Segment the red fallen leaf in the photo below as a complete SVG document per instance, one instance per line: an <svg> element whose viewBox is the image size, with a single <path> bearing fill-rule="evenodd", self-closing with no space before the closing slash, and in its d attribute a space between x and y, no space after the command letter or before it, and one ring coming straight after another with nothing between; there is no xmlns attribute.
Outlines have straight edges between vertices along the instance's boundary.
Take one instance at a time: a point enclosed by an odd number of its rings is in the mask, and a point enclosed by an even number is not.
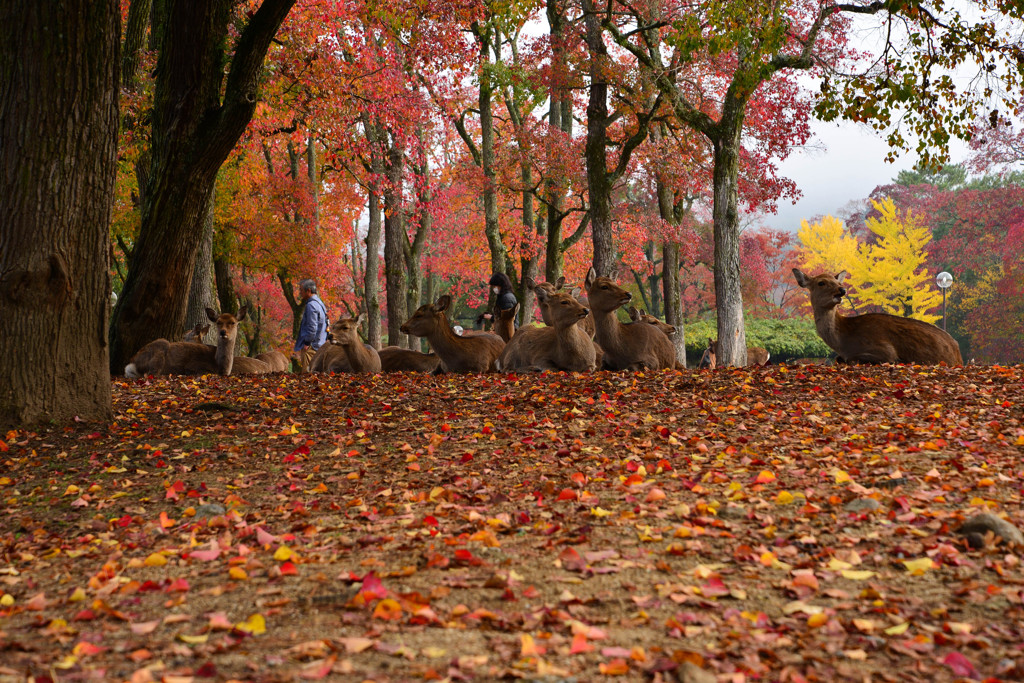
<svg viewBox="0 0 1024 683"><path fill-rule="evenodd" d="M160 624L160 620L153 620L155 621L134 623L130 624L130 629L133 634L138 635L146 635L153 632Z"/></svg>
<svg viewBox="0 0 1024 683"><path fill-rule="evenodd" d="M959 652L951 652L940 661L947 666L959 677L969 678L977 680L982 678L971 661Z"/></svg>
<svg viewBox="0 0 1024 683"><path fill-rule="evenodd" d="M388 591L383 585L376 573L371 572L363 578L360 593L367 599L382 599L388 596Z"/></svg>
<svg viewBox="0 0 1024 683"><path fill-rule="evenodd" d="M102 653L108 649L86 641L79 641L72 650L73 654L80 656L90 656Z"/></svg>
<svg viewBox="0 0 1024 683"><path fill-rule="evenodd" d="M73 621L90 621L96 619L97 615L93 610L89 609L84 609L79 612L73 617Z"/></svg>
<svg viewBox="0 0 1024 683"><path fill-rule="evenodd" d="M201 678L217 678L219 675L215 665L211 662L206 662L195 671L195 676Z"/></svg>
<svg viewBox="0 0 1024 683"><path fill-rule="evenodd" d="M586 562L573 547L566 547L558 556L563 568L569 571L576 571L583 572L586 568Z"/></svg>
<svg viewBox="0 0 1024 683"><path fill-rule="evenodd" d="M471 566L479 566L483 564L483 561L472 554L469 550L463 549L459 549L454 552L454 557L456 561L463 564L467 564Z"/></svg>
<svg viewBox="0 0 1024 683"><path fill-rule="evenodd" d="M257 540L260 545L270 545L277 542L277 538L267 532L261 527L257 527L256 532Z"/></svg>
<svg viewBox="0 0 1024 683"><path fill-rule="evenodd" d="M629 667L626 659L615 659L607 663L601 663L599 667L601 673L604 675L614 676L615 675L625 675L629 673Z"/></svg>
<svg viewBox="0 0 1024 683"><path fill-rule="evenodd" d="M426 526L438 527L439 525L437 518L432 515L426 515L423 520L423 525Z"/></svg>
<svg viewBox="0 0 1024 683"><path fill-rule="evenodd" d="M427 556L427 561L426 566L429 568L445 568L449 566L450 562L449 558L438 553L429 553Z"/></svg>
<svg viewBox="0 0 1024 683"><path fill-rule="evenodd" d="M283 563L279 566L279 571L281 575L292 575L290 576L299 575L296 567L292 561L288 560Z"/></svg>
<svg viewBox="0 0 1024 683"><path fill-rule="evenodd" d="M577 500L578 496L577 492L568 488L564 488L559 494L556 500L559 501L573 500Z"/></svg>
<svg viewBox="0 0 1024 683"><path fill-rule="evenodd" d="M721 579L717 577L711 577L706 585L700 586L701 594L705 597L718 597L730 594L730 592Z"/></svg>
<svg viewBox="0 0 1024 683"><path fill-rule="evenodd" d="M188 592L190 589L190 584L186 579L180 578L171 582L165 589L166 592Z"/></svg>
<svg viewBox="0 0 1024 683"><path fill-rule="evenodd" d="M48 603L45 597L45 593L39 593L28 600L25 605L25 609L28 611L41 611L45 609Z"/></svg>
<svg viewBox="0 0 1024 683"><path fill-rule="evenodd" d="M300 678L307 680L319 680L331 673L334 664L337 659L337 654L332 654L322 661L312 663L303 668L300 674Z"/></svg>

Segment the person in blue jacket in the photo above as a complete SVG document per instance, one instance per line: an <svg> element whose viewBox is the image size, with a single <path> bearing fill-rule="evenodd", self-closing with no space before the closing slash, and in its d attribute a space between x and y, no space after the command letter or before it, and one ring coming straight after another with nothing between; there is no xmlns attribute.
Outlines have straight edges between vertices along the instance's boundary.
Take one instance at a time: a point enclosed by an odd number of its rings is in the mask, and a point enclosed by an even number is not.
<svg viewBox="0 0 1024 683"><path fill-rule="evenodd" d="M298 338L293 349L292 358L298 362L302 372L307 372L310 362L318 349L326 343L329 324L326 307L318 295L315 281L311 279L304 279L299 282L299 294L305 306L300 325Z"/></svg>

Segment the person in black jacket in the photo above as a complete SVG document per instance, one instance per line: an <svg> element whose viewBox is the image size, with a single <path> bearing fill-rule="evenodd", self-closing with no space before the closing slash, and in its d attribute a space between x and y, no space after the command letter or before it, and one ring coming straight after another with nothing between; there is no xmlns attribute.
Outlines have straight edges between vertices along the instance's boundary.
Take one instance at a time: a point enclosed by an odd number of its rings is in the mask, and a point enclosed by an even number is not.
<svg viewBox="0 0 1024 683"><path fill-rule="evenodd" d="M493 274L489 281L488 285L496 296L494 307L494 315L490 312L485 313L478 318L478 324L485 322L492 323L497 318L501 311L514 309L518 303L518 301L513 290L512 283L507 275L499 272Z"/></svg>

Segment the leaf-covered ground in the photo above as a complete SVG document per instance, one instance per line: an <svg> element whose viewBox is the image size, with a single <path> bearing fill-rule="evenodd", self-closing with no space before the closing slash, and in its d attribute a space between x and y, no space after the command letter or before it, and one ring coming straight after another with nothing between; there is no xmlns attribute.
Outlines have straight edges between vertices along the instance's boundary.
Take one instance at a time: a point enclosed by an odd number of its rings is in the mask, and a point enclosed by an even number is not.
<svg viewBox="0 0 1024 683"><path fill-rule="evenodd" d="M757 370L537 376L295 376L175 378L114 383L114 424L0 434L0 680L217 681L603 680L772 681L1024 679L1024 574L1015 547L989 535L970 546L956 531L967 517L988 511L1020 523L1024 464L1024 367L910 368L774 367Z"/></svg>

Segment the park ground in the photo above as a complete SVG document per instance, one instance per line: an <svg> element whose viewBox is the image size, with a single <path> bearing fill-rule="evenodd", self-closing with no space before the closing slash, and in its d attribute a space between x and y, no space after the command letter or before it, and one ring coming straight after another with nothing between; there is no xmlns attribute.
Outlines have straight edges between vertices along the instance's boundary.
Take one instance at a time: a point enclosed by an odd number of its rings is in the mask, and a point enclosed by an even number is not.
<svg viewBox="0 0 1024 683"><path fill-rule="evenodd" d="M0 682L13 681L418 681L931 681L1024 679L1024 575L1016 546L991 533L967 538L957 532L964 520L983 512L1024 523L1024 367L769 367L761 369L614 374L188 377L114 381L114 421L0 433Z"/></svg>

